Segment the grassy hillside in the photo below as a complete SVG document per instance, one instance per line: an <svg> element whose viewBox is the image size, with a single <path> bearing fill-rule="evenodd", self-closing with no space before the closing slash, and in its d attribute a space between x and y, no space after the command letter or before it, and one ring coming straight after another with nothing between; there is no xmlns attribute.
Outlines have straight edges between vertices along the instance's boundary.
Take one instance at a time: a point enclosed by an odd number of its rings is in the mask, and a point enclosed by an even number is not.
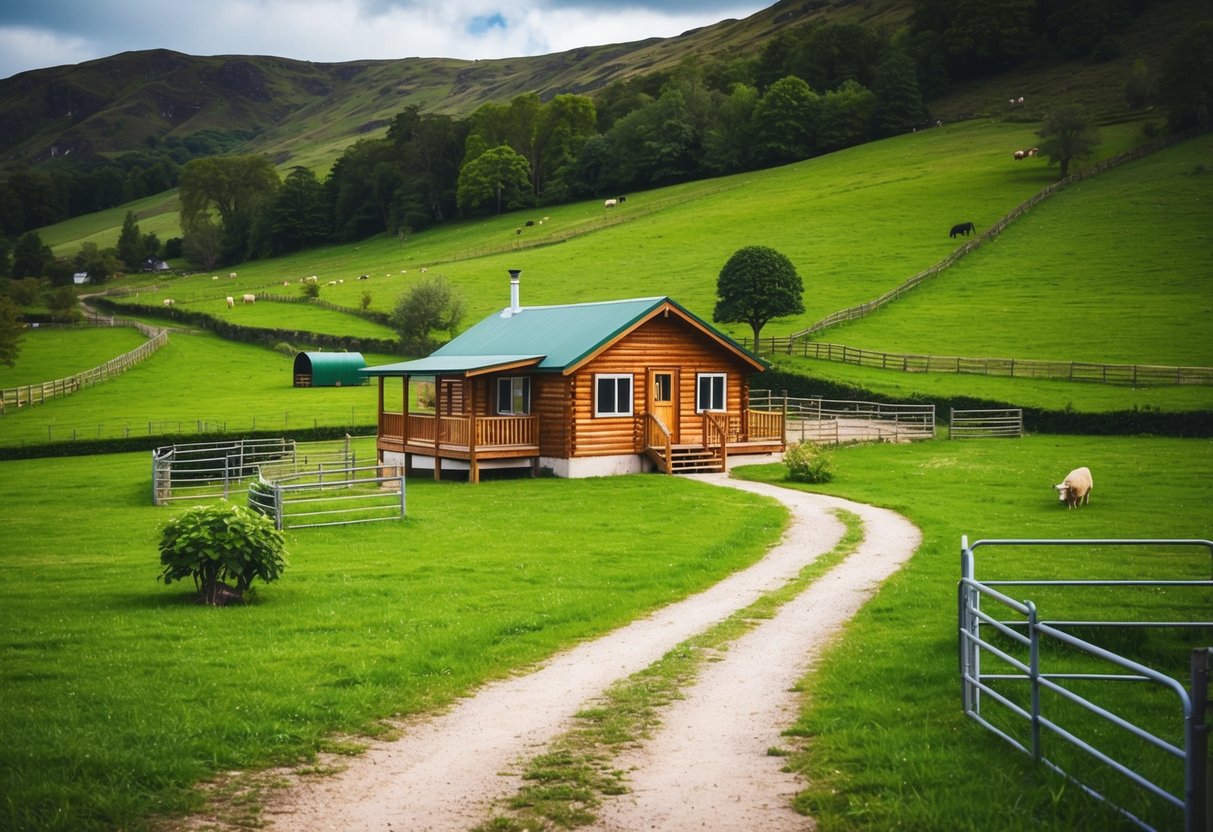
<svg viewBox="0 0 1213 832"><path fill-rule="evenodd" d="M789 255L806 280L806 314L770 324L764 334L787 334L844 307L867 301L950 253L958 243L946 234L952 222L970 218L983 228L1052 180L1056 173L1040 160L1014 162L1007 151L1033 139L1030 126L976 120L888 140L786 167L629 195L628 202L608 212L599 201L451 224L401 240L381 238L240 265L235 279L208 274L159 280L130 299L157 307L163 298L241 323L385 337L385 329L338 313L292 304L226 305L222 298L252 290L297 295L304 276L345 282L322 288L321 298L356 309L367 292L374 310L389 311L401 293L425 277L444 274L468 302L467 325L507 303L509 268L522 268L522 303L534 305L669 294L708 320L712 315L716 276L731 253L745 244L768 244ZM821 333L823 339L884 350L912 349L939 354L957 350L998 357L1049 357L1213 364L1210 341L1200 336L1208 316L1209 276L1201 271L1211 226L1202 171L1213 143L1208 136L1098 176L1038 206L998 239L888 309L865 321ZM125 424L162 420L227 419L232 426L312 417L322 424L344 424L352 408L333 397L299 395L289 387L289 361L273 352L214 341L198 358L172 359L180 351L191 351L199 339L173 335L175 346L137 368L137 375L50 405L7 415L2 424L5 442L36 442L79 435L121 435ZM1130 389L1100 385L886 372L781 358L778 366L862 386L903 400L916 393L964 395L1046 408L1103 411L1131 408L1209 409L1213 396L1207 388ZM235 367L264 379L220 400L179 396L182 385L197 384L196 365ZM1124 149L1137 139L1134 125L1106 129L1104 153ZM351 418L355 424L372 424L370 398ZM1085 332L1072 349L1062 334ZM729 325L727 331L748 337L748 327ZM1141 284L1145 271L1158 276L1151 287ZM127 385L138 385L137 397L126 396Z"/></svg>

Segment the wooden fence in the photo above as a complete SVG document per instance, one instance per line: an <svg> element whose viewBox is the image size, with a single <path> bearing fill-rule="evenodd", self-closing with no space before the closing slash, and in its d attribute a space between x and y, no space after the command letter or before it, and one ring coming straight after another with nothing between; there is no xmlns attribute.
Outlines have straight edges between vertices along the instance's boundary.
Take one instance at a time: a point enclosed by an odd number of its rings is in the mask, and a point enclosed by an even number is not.
<svg viewBox="0 0 1213 832"><path fill-rule="evenodd" d="M148 341L138 347L99 366L68 377L29 385L0 389L0 415L11 407L23 407L66 396L78 391L101 383L128 370L144 360L167 343L168 331L136 322L117 319L93 318L90 323L103 326L124 325L134 326L149 337Z"/></svg>
<svg viewBox="0 0 1213 832"><path fill-rule="evenodd" d="M784 414L786 442L809 441L821 444L837 444L860 441L906 442L932 439L935 435L935 406L930 404L895 404L875 402L795 397L757 389L750 392L751 411L778 411Z"/></svg>
<svg viewBox="0 0 1213 832"><path fill-rule="evenodd" d="M1006 358L982 358L892 353L870 350L832 343L801 341L783 336L782 338L760 338L757 351L766 354L781 354L832 361L873 368L919 373L950 373L1023 378L1061 380L1134 386L1189 385L1213 385L1213 367L1177 366L1133 364L1110 364L1070 361L1052 361Z"/></svg>
<svg viewBox="0 0 1213 832"><path fill-rule="evenodd" d="M949 439L974 438L991 438L1022 437L1024 433L1022 409L950 410L949 428Z"/></svg>

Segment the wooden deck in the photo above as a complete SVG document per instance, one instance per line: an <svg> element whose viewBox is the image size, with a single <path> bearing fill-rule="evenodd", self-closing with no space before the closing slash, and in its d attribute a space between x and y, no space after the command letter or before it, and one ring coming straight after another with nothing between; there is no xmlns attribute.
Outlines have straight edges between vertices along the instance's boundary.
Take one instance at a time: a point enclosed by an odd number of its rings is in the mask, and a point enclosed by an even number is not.
<svg viewBox="0 0 1213 832"><path fill-rule="evenodd" d="M442 479L442 460L457 460L468 465L469 482L478 482L481 464L502 460L529 459L537 470L539 459L539 417L533 416L438 416L431 414L380 413L377 446L379 450L404 454L407 468L412 468L411 458L415 456L433 460L434 479ZM683 470L724 470L729 454L762 454L782 451L785 447L783 414L778 412L749 411L742 413L710 413L703 416L703 442L688 444L672 442L660 420L650 414L642 416L646 423L644 453L652 459L660 470L673 473Z"/></svg>

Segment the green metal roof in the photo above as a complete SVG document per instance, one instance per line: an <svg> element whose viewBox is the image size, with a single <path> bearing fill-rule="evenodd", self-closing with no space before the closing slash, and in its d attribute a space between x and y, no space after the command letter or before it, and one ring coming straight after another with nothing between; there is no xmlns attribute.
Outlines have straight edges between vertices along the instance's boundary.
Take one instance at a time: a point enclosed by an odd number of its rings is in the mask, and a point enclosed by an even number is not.
<svg viewBox="0 0 1213 832"><path fill-rule="evenodd" d="M362 371L364 375L382 376L487 371L494 367L537 358L536 370L560 373L578 365L624 332L667 304L759 368L767 366L764 362L666 296L566 305L523 307L514 312L508 308L487 317L424 359L368 368Z"/></svg>
<svg viewBox="0 0 1213 832"><path fill-rule="evenodd" d="M294 376L305 375L311 376L311 386L330 386L357 385L366 383L366 378L358 372L367 365L364 358L360 352L300 352L295 357L293 370Z"/></svg>
<svg viewBox="0 0 1213 832"><path fill-rule="evenodd" d="M362 373L367 376L378 376L456 374L475 374L479 372L489 372L502 368L518 366L532 366L539 363L544 356L540 355L498 355L442 356L435 354L426 358L410 361L365 368Z"/></svg>

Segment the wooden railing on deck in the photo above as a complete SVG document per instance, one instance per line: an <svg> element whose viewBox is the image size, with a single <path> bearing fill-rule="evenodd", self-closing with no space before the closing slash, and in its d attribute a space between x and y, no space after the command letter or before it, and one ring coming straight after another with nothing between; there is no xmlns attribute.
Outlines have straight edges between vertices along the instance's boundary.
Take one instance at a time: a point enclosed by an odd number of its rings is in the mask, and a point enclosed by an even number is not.
<svg viewBox="0 0 1213 832"><path fill-rule="evenodd" d="M668 474L672 473L672 448L671 435L669 430L658 417L651 413L645 412L645 436L646 450L651 449L660 455L664 465L664 472Z"/></svg>
<svg viewBox="0 0 1213 832"><path fill-rule="evenodd" d="M492 416L490 417L476 417L476 447L491 446L531 446L538 445L538 416Z"/></svg>
<svg viewBox="0 0 1213 832"><path fill-rule="evenodd" d="M470 447L472 418L463 416L448 416L436 417L431 414L408 414L408 431L404 431L404 413L381 413L379 427L381 436L401 439L405 441L444 446ZM484 416L475 417L476 431L475 448L489 448L499 446L538 446L538 416Z"/></svg>
<svg viewBox="0 0 1213 832"><path fill-rule="evenodd" d="M714 450L718 449L719 456L722 469L727 469L728 415L723 413L715 413L704 411L703 433L705 449Z"/></svg>
<svg viewBox="0 0 1213 832"><path fill-rule="evenodd" d="M780 411L761 411L752 409L747 411L748 429L749 440L766 439L783 439L785 428L785 415Z"/></svg>

